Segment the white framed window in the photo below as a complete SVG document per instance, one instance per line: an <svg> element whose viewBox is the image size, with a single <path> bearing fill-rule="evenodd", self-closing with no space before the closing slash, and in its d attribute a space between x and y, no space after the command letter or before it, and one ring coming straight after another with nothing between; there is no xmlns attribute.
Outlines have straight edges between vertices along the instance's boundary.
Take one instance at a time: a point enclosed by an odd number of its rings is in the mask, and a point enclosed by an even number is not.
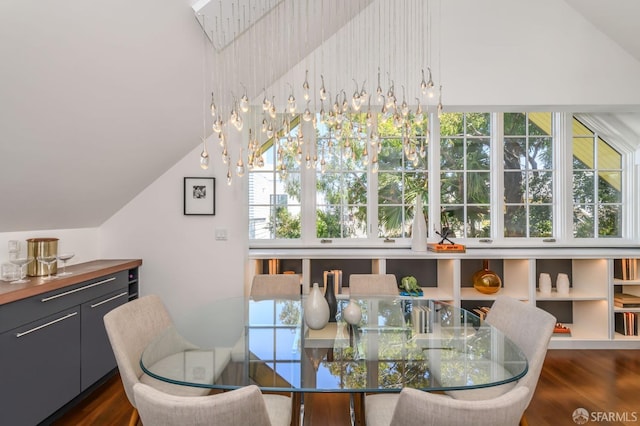
<svg viewBox="0 0 640 426"><path fill-rule="evenodd" d="M491 240L495 245L539 245L541 240L580 245L591 239L630 241L628 222L631 208L623 195L629 176L624 170L630 165L631 150L619 150L597 131L590 128L567 113L527 111L515 112L452 112L415 121L412 116L403 121L396 115L363 113L334 115L332 119L304 122L298 118L289 118L284 130L263 144L264 167L251 169L249 173L249 237L257 245L313 245L329 242L351 246L380 244L393 239L399 247L409 246L416 194L421 194L430 233L444 225L454 230L454 241L469 245Z"/></svg>
<svg viewBox="0 0 640 426"><path fill-rule="evenodd" d="M491 219L491 172L492 168L491 157L492 136L491 117L490 113L443 113L440 119L440 205L442 212L442 219L458 238L486 238L492 236Z"/></svg>
<svg viewBox="0 0 640 426"><path fill-rule="evenodd" d="M526 113L504 113L502 121L503 125L503 145L504 229L504 237L544 238L553 236L554 224L554 148L553 130L554 126L554 115L549 112L528 112Z"/></svg>
<svg viewBox="0 0 640 426"><path fill-rule="evenodd" d="M573 237L578 239L585 238L622 238L623 208L623 155L599 136L598 132L594 131L581 122L578 118L574 117L572 123L572 184L573 204L572 209Z"/></svg>

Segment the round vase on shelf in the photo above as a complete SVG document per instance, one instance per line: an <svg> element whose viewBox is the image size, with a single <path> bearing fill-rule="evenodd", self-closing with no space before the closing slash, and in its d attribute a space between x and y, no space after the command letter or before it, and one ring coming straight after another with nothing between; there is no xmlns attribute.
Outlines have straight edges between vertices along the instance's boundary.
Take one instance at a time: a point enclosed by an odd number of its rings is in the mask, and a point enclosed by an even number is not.
<svg viewBox="0 0 640 426"><path fill-rule="evenodd" d="M491 294L495 293L499 291L502 285L500 277L494 272L489 269L489 262L485 259L483 262L483 268L473 274L472 279L473 287L481 293L486 294Z"/></svg>
<svg viewBox="0 0 640 426"><path fill-rule="evenodd" d="M335 293L334 282L334 273L327 273L327 278L325 292L324 296L327 302L329 309L329 322L336 322L337 306L337 301Z"/></svg>
<svg viewBox="0 0 640 426"><path fill-rule="evenodd" d="M564 273L559 273L557 276L556 283L556 287L558 294L562 295L566 295L569 294L570 290L570 283L569 279L568 274Z"/></svg>
<svg viewBox="0 0 640 426"><path fill-rule="evenodd" d="M309 328L316 330L324 328L327 324L329 320L329 306L320 289L318 283L314 283L304 303L303 310L304 308L304 318L305 322Z"/></svg>
<svg viewBox="0 0 640 426"><path fill-rule="evenodd" d="M549 273L540 273L539 278L539 285L538 285L540 293L548 295L549 294L551 294L552 290L552 285L550 275Z"/></svg>
<svg viewBox="0 0 640 426"><path fill-rule="evenodd" d="M411 235L411 247L412 251L427 251L427 228L421 197L418 193L416 197Z"/></svg>
<svg viewBox="0 0 640 426"><path fill-rule="evenodd" d="M350 300L349 304L343 309L342 314L343 319L349 324L354 325L358 325L362 317L362 312L360 307L355 300Z"/></svg>

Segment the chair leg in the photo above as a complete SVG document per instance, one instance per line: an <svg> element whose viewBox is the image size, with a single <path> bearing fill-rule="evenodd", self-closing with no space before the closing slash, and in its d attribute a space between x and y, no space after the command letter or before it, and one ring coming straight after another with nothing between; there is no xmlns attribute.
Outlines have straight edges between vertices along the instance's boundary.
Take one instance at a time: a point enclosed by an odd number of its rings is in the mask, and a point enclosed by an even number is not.
<svg viewBox="0 0 640 426"><path fill-rule="evenodd" d="M136 408L135 409L134 407L129 420L129 426L137 426L137 425L139 418L139 414Z"/></svg>
<svg viewBox="0 0 640 426"><path fill-rule="evenodd" d="M528 426L528 423L524 414L523 414L520 421L519 426Z"/></svg>

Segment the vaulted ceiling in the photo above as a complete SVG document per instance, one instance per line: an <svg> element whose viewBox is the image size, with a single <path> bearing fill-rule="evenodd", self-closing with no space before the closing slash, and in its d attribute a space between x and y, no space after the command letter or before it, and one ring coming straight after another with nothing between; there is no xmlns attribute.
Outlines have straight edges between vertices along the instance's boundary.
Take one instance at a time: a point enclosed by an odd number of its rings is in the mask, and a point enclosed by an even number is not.
<svg viewBox="0 0 640 426"><path fill-rule="evenodd" d="M62 0L55 2L8 0L0 2L0 128L0 232L91 227L99 226L199 144L202 133L203 95L209 88L202 74L203 33L189 0L113 0L105 1ZM234 71L228 61L225 70L242 78L242 73L261 73L261 85L268 85L280 78L333 34L345 27L376 0L351 1L344 15L312 15L310 27L292 26L282 41L287 47L286 60L277 61L267 55L259 55L249 68ZM640 64L640 29L634 20L640 15L640 3L633 0L565 0L566 4ZM637 135L640 131L635 115L624 109L616 112L616 118ZM265 0L265 4L277 9L297 0ZM218 53L220 62L234 55L231 48ZM265 27L251 34L267 34L274 29ZM485 0L488 7L502 4L500 0ZM244 32L239 34L237 48L250 41L241 41ZM594 67L607 67L593 58ZM327 1L327 10L336 2ZM253 94L261 89L253 86Z"/></svg>

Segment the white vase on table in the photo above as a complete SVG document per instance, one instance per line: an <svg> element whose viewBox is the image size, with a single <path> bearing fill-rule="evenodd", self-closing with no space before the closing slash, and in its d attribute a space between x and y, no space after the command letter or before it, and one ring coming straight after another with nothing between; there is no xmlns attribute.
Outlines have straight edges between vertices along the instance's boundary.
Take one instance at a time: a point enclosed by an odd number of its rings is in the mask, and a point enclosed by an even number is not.
<svg viewBox="0 0 640 426"><path fill-rule="evenodd" d="M328 302L320 290L318 283L314 283L303 305L305 322L309 328L316 330L324 328L328 324L330 314Z"/></svg>
<svg viewBox="0 0 640 426"><path fill-rule="evenodd" d="M420 193L416 197L411 235L411 250L421 252L427 251L427 228L426 221L423 210L423 206Z"/></svg>
<svg viewBox="0 0 640 426"><path fill-rule="evenodd" d="M343 319L349 324L354 325L358 325L362 317L362 312L360 307L355 300L350 300L349 304L343 309L342 314Z"/></svg>

